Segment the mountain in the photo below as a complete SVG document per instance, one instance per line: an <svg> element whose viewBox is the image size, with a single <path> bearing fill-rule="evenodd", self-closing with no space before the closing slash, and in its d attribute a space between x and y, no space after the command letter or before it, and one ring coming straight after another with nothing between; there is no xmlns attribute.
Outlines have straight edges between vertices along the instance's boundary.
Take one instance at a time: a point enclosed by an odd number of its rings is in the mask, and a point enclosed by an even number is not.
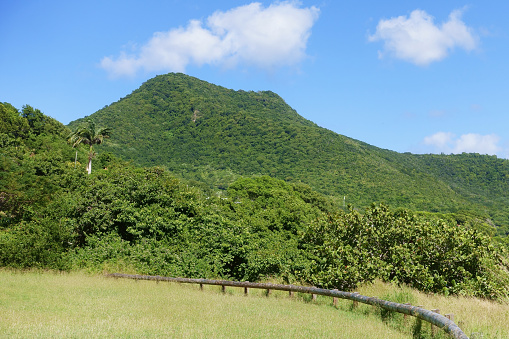
<svg viewBox="0 0 509 339"><path fill-rule="evenodd" d="M325 129L302 117L275 93L268 91L257 92L227 89L183 74L170 73L151 79L127 96L87 117L72 122L68 125L72 130L88 119L93 119L96 125L113 128L112 138L98 149L102 152L109 152L144 166L163 166L187 179L207 185L211 189L224 189L239 175L257 175L266 174L292 182L303 182L320 192L334 197L341 203L351 204L357 207L365 207L374 202L384 202L392 206L431 212L452 213L491 219L499 228L499 233L509 233L509 161L479 154L443 155L427 155L403 154L379 148Z"/></svg>

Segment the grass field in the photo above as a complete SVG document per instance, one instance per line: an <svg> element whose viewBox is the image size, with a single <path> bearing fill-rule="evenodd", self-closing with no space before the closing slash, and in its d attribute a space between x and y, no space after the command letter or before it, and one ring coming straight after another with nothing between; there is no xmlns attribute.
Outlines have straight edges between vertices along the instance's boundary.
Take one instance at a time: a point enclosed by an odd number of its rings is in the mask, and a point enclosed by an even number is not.
<svg viewBox="0 0 509 339"><path fill-rule="evenodd" d="M409 338L386 326L376 316L368 317L362 314L338 310L330 306L308 303L275 293L268 298L263 296L261 291L253 291L248 298L232 289L225 294L220 293L220 287L205 287L204 291L200 291L198 286L115 279L73 273L63 274L30 272L26 273L0 271L0 336L17 338L94 337L125 337L130 338L153 337L194 338L261 338L265 337L282 338Z"/></svg>
<svg viewBox="0 0 509 339"><path fill-rule="evenodd" d="M379 282L374 284L363 286L357 291L361 294L369 296L376 296L386 300L390 297L400 294L407 295L411 295L413 305L422 305L422 307L429 310L434 309L439 309L441 314L454 314L454 320L466 334L472 338L495 338L505 339L509 338L509 304L474 298L437 295L430 295L408 288L403 288Z"/></svg>
<svg viewBox="0 0 509 339"><path fill-rule="evenodd" d="M200 291L198 286L107 278L80 273L22 272L0 270L0 337L29 338L48 338L121 337L132 338L161 337L186 338L411 338L413 319L404 328L401 321L390 320L383 322L378 312L370 306L362 305L352 311L352 302L341 300L337 308L333 307L331 298L320 297L313 303L307 294L289 299L287 292L274 292L267 298L262 290L250 290L249 296L245 297L240 289L228 288L226 293L222 294L217 286L205 286L204 291ZM483 333L483 338L507 338L509 333L509 306L469 299L430 297L411 290L401 290L386 284L377 283L358 290L361 294L378 296L408 294L427 308L441 308L447 313L454 313L464 325L469 335L475 331ZM471 309L473 305L481 311L490 313L477 315Z"/></svg>

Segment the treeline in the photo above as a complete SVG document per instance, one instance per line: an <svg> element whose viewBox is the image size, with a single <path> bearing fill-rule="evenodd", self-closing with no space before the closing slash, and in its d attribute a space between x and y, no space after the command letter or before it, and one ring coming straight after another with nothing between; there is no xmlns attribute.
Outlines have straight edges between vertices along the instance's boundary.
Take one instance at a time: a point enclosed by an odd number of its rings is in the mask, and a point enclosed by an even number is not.
<svg viewBox="0 0 509 339"><path fill-rule="evenodd" d="M76 150L65 142L70 131L56 121L27 105L21 112L7 104L0 104L2 151L0 165L0 266L23 268L36 267L66 270L119 271L143 274L230 279L256 281L270 276L292 283L307 283L325 287L352 290L360 283L380 279L402 283L430 292L472 295L494 299L507 299L509 284L507 253L468 218L463 226L458 226L454 218L448 221L431 214L420 215L407 210L392 210L384 205L373 205L363 213L349 209L302 183L291 183L268 176L239 176L219 194L190 184L161 167L137 167L106 153L99 154L91 175L86 174L87 149L77 147L79 162L75 162Z"/></svg>

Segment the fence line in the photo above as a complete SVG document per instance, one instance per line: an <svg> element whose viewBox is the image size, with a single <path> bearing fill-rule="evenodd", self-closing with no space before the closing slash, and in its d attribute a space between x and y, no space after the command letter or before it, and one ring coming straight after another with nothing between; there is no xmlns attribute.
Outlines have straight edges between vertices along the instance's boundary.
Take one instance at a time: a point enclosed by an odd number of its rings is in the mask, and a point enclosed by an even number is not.
<svg viewBox="0 0 509 339"><path fill-rule="evenodd" d="M405 315L410 315L423 320L442 329L448 333L454 338L459 339L469 339L465 334L452 320L445 316L438 313L415 306L382 300L375 297L369 297L361 295L356 292L347 292L336 290L320 289L322 288L266 283L260 283L244 282L221 280L199 279L181 278L141 275L132 275L126 274L115 273L106 275L109 277L142 280L163 281L194 284L207 285L213 285L222 286L223 291L226 286L244 288L244 293L247 293L247 288L266 289L267 291L276 290L287 291L291 293L296 292L327 296L344 299L351 300L355 303L360 302L366 304L380 307L387 310L401 313Z"/></svg>

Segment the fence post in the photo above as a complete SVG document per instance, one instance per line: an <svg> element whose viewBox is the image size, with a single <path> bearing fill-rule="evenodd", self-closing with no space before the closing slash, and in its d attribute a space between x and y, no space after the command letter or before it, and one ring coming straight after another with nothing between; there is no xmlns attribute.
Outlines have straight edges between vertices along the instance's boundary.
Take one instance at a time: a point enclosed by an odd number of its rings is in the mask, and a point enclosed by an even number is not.
<svg viewBox="0 0 509 339"><path fill-rule="evenodd" d="M292 298L294 297L294 292L293 291L289 291L289 297Z"/></svg>
<svg viewBox="0 0 509 339"><path fill-rule="evenodd" d="M317 295L316 294L312 294L312 301L316 301L317 297Z"/></svg>
<svg viewBox="0 0 509 339"><path fill-rule="evenodd" d="M248 287L244 287L244 295L247 296L248 294Z"/></svg>
<svg viewBox="0 0 509 339"><path fill-rule="evenodd" d="M373 304L372 307L373 311L377 312L376 311L378 308L379 307L375 304ZM375 296L372 296L371 298L376 299L374 300L379 299Z"/></svg>
<svg viewBox="0 0 509 339"><path fill-rule="evenodd" d="M225 293L226 291L226 286L225 285L221 285L222 289L222 293Z"/></svg>
<svg viewBox="0 0 509 339"><path fill-rule="evenodd" d="M271 290L270 289L266 289L266 294L267 298L271 293Z"/></svg>
<svg viewBox="0 0 509 339"><path fill-rule="evenodd" d="M355 308L358 306L358 301L354 300L353 303L352 307ZM353 294L360 294L357 292L353 292Z"/></svg>
<svg viewBox="0 0 509 339"><path fill-rule="evenodd" d="M436 332L436 327L432 324L431 323L431 328L432 336L435 336ZM440 310L438 309L432 309L431 311L435 313L440 314Z"/></svg>
<svg viewBox="0 0 509 339"><path fill-rule="evenodd" d="M203 291L203 284L200 283L199 286L200 284L200 290Z"/></svg>
<svg viewBox="0 0 509 339"><path fill-rule="evenodd" d="M404 322L406 326L406 324L408 315L406 314L404 314ZM403 305L411 306L411 303L406 303Z"/></svg>

